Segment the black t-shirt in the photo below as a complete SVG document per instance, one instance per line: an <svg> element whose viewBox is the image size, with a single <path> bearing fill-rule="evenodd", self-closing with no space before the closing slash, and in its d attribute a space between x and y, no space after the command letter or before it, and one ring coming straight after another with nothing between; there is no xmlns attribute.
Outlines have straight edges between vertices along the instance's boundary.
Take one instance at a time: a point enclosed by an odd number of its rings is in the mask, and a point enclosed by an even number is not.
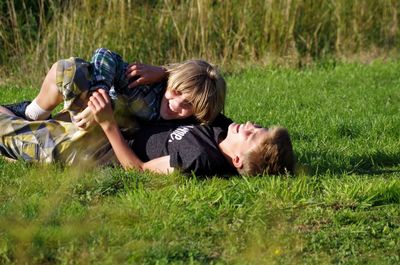
<svg viewBox="0 0 400 265"><path fill-rule="evenodd" d="M226 123L215 123L213 127L197 125L182 125L170 123L158 123L156 124L149 124L143 125L139 131L134 135L133 139L129 141L129 145L142 161L146 161L163 156L170 155L170 166L179 169L183 172L187 173L194 172L197 176L212 175L228 175L237 173L235 169L229 164L227 160L218 148L218 142L226 136Z"/></svg>

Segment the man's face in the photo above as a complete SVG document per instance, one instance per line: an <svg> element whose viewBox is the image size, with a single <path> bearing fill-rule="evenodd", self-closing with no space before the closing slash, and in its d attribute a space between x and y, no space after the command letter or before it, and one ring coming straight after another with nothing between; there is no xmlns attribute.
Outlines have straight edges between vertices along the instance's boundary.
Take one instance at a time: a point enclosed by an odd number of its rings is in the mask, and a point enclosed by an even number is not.
<svg viewBox="0 0 400 265"><path fill-rule="evenodd" d="M167 120L180 119L186 118L191 116L194 114L192 105L187 99L188 95L174 90L167 89L162 99L160 109L160 115L163 119Z"/></svg>
<svg viewBox="0 0 400 265"><path fill-rule="evenodd" d="M270 132L269 130L260 126L254 124L250 122L243 124L239 124L233 123L229 126L227 135L226 139L234 149L236 153L241 153L243 154L251 150L260 145L263 140Z"/></svg>

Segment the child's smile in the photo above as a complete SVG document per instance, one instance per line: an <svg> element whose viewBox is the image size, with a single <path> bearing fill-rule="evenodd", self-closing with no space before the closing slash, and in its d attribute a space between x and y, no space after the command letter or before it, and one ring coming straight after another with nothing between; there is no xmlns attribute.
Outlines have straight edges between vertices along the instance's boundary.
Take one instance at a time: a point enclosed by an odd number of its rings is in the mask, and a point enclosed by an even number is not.
<svg viewBox="0 0 400 265"><path fill-rule="evenodd" d="M186 95L176 91L171 90L167 90L164 95L161 102L160 111L160 115L164 120L181 119L186 118L193 115L193 107L191 103L186 99Z"/></svg>

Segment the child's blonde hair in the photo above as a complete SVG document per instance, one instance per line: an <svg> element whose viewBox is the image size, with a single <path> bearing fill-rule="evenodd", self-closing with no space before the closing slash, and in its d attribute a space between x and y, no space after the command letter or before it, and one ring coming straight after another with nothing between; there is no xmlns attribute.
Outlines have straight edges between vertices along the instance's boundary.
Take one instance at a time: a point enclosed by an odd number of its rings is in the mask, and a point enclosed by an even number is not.
<svg viewBox="0 0 400 265"><path fill-rule="evenodd" d="M223 110L226 96L226 84L224 79L221 75L216 67L203 60L190 60L182 63L173 64L166 66L167 71L169 75L167 89L176 91L187 94L188 96L187 100L193 105L194 116L202 123L206 124L212 122L221 111Z"/></svg>
<svg viewBox="0 0 400 265"><path fill-rule="evenodd" d="M287 174L294 174L295 158L289 134L286 128L280 127L272 127L270 133L266 135L261 144L251 150L244 156L242 168L237 171L242 175L257 175L266 173L272 175L289 173Z"/></svg>

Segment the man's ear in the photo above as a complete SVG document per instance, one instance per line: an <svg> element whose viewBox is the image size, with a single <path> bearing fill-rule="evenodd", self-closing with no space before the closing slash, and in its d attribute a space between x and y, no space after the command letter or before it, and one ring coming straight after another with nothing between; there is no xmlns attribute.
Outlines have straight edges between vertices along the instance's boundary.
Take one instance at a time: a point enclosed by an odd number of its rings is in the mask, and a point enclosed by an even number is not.
<svg viewBox="0 0 400 265"><path fill-rule="evenodd" d="M235 168L239 169L243 167L243 159L240 157L242 156L236 155L235 154L232 160L233 164Z"/></svg>

